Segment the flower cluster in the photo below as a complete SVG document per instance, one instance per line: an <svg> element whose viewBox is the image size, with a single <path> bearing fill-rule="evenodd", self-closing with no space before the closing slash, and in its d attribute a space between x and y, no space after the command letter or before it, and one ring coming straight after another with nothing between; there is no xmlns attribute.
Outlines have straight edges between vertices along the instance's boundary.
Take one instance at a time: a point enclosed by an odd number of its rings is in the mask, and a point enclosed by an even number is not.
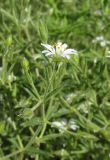
<svg viewBox="0 0 110 160"><path fill-rule="evenodd" d="M77 51L73 49L67 49L68 45L66 43L62 44L63 43L59 42L54 45L45 44L41 43L41 44L45 49L45 50L41 52L44 54L46 55L44 56L54 57L58 56L59 57L63 57L69 59L70 59L70 55L78 53L77 52Z"/></svg>
<svg viewBox="0 0 110 160"><path fill-rule="evenodd" d="M94 38L92 42L95 43L99 43L101 47L107 47L105 46L110 45L110 41L105 39L103 36L99 36L95 38L95 40Z"/></svg>
<svg viewBox="0 0 110 160"><path fill-rule="evenodd" d="M78 129L79 127L76 123L74 119L71 118L68 122L67 119L61 119L57 121L53 121L51 124L51 127L58 128L59 132L64 132L68 129L70 129L74 131Z"/></svg>

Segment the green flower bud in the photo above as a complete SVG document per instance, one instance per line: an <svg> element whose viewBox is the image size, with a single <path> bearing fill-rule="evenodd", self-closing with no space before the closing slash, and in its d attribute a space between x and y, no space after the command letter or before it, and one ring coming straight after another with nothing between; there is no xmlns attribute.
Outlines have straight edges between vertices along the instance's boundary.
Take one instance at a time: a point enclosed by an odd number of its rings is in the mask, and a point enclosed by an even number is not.
<svg viewBox="0 0 110 160"><path fill-rule="evenodd" d="M10 46L12 43L12 36L9 36L5 42L7 46Z"/></svg>
<svg viewBox="0 0 110 160"><path fill-rule="evenodd" d="M25 58L24 57L23 61L22 65L23 63L23 68L26 69L30 68L29 67L29 63L27 59Z"/></svg>

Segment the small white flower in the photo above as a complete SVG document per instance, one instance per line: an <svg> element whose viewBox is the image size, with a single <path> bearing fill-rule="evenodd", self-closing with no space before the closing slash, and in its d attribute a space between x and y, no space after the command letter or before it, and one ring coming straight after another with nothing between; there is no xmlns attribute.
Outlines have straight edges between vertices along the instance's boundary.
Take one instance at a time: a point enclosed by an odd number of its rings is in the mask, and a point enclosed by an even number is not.
<svg viewBox="0 0 110 160"><path fill-rule="evenodd" d="M107 53L106 57L109 58L110 58L110 51L107 51Z"/></svg>
<svg viewBox="0 0 110 160"><path fill-rule="evenodd" d="M108 40L106 40L106 44L110 45L110 41Z"/></svg>
<svg viewBox="0 0 110 160"><path fill-rule="evenodd" d="M104 37L102 36L98 36L98 38L97 36L95 40L98 41L103 41L104 39Z"/></svg>
<svg viewBox="0 0 110 160"><path fill-rule="evenodd" d="M67 123L66 119L60 119L62 120L52 122L51 124L51 128L52 127L58 128L59 132L63 132L62 133L67 130Z"/></svg>
<svg viewBox="0 0 110 160"><path fill-rule="evenodd" d="M74 131L78 129L79 127L76 123L74 119L71 118L71 119L67 121L67 119L60 119L59 121L55 121L51 123L51 127L54 127L58 129L59 131L59 132L63 133L64 132L68 130L66 129L70 129Z"/></svg>
<svg viewBox="0 0 110 160"><path fill-rule="evenodd" d="M97 58L94 58L94 64L98 63L97 62Z"/></svg>
<svg viewBox="0 0 110 160"><path fill-rule="evenodd" d="M76 125L76 123L74 119L70 119L68 123L68 124L71 130L72 129L74 131L78 129L79 127L80 126Z"/></svg>
<svg viewBox="0 0 110 160"><path fill-rule="evenodd" d="M95 43L99 43L101 47L107 47L105 46L110 45L110 41L105 39L103 36L99 36L95 38L95 40L94 38L92 42Z"/></svg>
<svg viewBox="0 0 110 160"><path fill-rule="evenodd" d="M89 100L86 101L80 104L78 108L77 109L82 112L86 114L90 113L89 112L89 109L93 103Z"/></svg>
<svg viewBox="0 0 110 160"><path fill-rule="evenodd" d="M59 42L54 45L45 44L41 43L41 45L47 50L45 50L41 52L47 56L53 57L54 56L58 55L59 57L63 57L69 59L70 57L70 55L78 53L77 52L77 51L73 49L67 49L68 45L66 43L62 44L63 43Z"/></svg>
<svg viewBox="0 0 110 160"><path fill-rule="evenodd" d="M13 73L12 72L9 76L8 74L8 81L12 82L16 80L16 75L15 77Z"/></svg>
<svg viewBox="0 0 110 160"><path fill-rule="evenodd" d="M74 99L77 95L77 93L70 93L65 96L67 97L65 97L68 103L72 103L73 97Z"/></svg>
<svg viewBox="0 0 110 160"><path fill-rule="evenodd" d="M105 47L107 43L106 43L105 39L104 41L101 41L100 44L101 47Z"/></svg>

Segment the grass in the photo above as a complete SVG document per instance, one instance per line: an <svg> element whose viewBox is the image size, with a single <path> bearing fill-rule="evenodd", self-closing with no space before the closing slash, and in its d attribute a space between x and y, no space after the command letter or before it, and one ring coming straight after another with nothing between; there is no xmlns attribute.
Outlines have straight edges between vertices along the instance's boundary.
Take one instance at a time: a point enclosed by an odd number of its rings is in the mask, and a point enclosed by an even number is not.
<svg viewBox="0 0 110 160"><path fill-rule="evenodd" d="M110 43L110 22L110 0L79 0L22 0L1 0L0 3L0 160L84 160L110 160L110 73L110 60L107 56L110 49L110 44L101 45L100 41L93 42L97 37L102 36ZM49 58L44 56L41 51L43 50L41 43L46 42L52 44L58 41L60 40L78 51L78 55L72 56L70 60L60 59L58 61L50 60ZM64 120L68 121L68 123L65 130L61 131L58 127L52 127L53 122ZM70 118L74 120L78 127L75 131L68 127Z"/></svg>

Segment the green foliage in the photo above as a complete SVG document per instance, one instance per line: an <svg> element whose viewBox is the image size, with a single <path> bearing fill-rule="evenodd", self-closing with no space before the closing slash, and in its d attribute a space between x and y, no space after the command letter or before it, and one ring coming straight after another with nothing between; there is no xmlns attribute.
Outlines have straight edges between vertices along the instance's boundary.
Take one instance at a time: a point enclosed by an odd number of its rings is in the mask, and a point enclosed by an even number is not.
<svg viewBox="0 0 110 160"><path fill-rule="evenodd" d="M107 56L110 51L110 1L108 0L51 0L1 0L0 3L0 83L0 160L22 160L26 159L45 160L74 160L110 160L110 74L110 58ZM61 59L51 60L43 55L41 51L43 50L40 43L47 43L52 44L58 41L60 40L78 51L78 55L72 56L70 60ZM69 123L69 119L74 119L78 127L75 131L66 126L66 130L62 132L59 129L52 126L52 122L61 120L62 119L66 119ZM96 41L96 37L99 37L104 36L104 43Z"/></svg>

